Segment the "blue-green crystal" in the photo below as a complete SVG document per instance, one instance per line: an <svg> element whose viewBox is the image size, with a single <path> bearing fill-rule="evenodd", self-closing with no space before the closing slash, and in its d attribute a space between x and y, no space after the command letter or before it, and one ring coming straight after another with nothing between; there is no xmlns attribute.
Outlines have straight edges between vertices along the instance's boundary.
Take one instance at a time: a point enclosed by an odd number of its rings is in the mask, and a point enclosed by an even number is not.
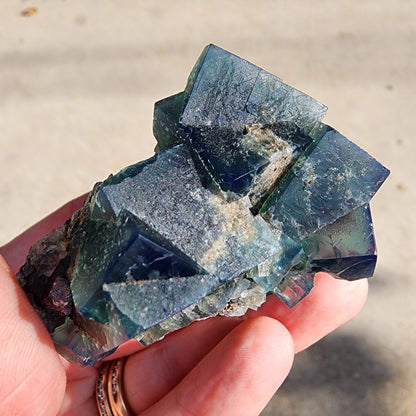
<svg viewBox="0 0 416 416"><path fill-rule="evenodd" d="M91 365L110 354L121 344L132 337L147 345L196 320L218 315L237 316L262 304L268 294L273 294L291 308L311 291L316 272L325 271L348 280L372 276L376 261L376 254L372 223L368 202L388 175L388 171L374 159L335 130L321 122L326 110L325 106L258 67L214 45L209 45L204 50L191 72L184 91L155 103L153 130L158 143L155 156L126 168L95 186L78 212L61 227L33 245L18 275L19 281L46 325L59 352L72 361Z"/></svg>
<svg viewBox="0 0 416 416"><path fill-rule="evenodd" d="M179 122L185 126L226 126L236 129L243 129L245 125L255 123L266 124L289 121L295 122L299 128L308 132L316 122L321 120L326 112L326 107L307 95L283 83L279 78L244 60L214 45L209 45L198 61L189 80L186 90L188 97Z"/></svg>
<svg viewBox="0 0 416 416"><path fill-rule="evenodd" d="M250 196L251 204L256 205L268 194L275 183L288 169L301 153L312 142L311 138L303 134L293 121L268 125L255 124L246 126L242 132L223 127L200 127L183 129L187 144L196 163L202 166L201 172L203 182L207 187L218 188L227 200L236 200L246 195Z"/></svg>
<svg viewBox="0 0 416 416"><path fill-rule="evenodd" d="M261 214L274 226L295 240L299 241L357 208L368 203L390 172L373 158L338 132L330 128L319 141L313 143L309 152L300 159L282 181L280 185L269 198L261 209Z"/></svg>
<svg viewBox="0 0 416 416"><path fill-rule="evenodd" d="M376 252L376 248L370 209L368 205L364 205L352 211L348 214L316 232L311 234L304 240L300 242L310 260L313 269L329 272L343 279L352 280L365 277L371 277L374 272L377 257Z"/></svg>
<svg viewBox="0 0 416 416"><path fill-rule="evenodd" d="M183 142L182 136L180 132L179 120L183 107L186 93L182 92L169 97L168 97L155 103L154 112L153 130L156 138L157 136L158 143L155 151L158 153Z"/></svg>
<svg viewBox="0 0 416 416"><path fill-rule="evenodd" d="M157 155L153 162L144 167L137 175L127 178L116 184L103 184L100 189L116 217L124 211L128 212L162 237L208 272L217 275L221 281L226 281L238 276L274 254L281 249L279 242L274 236L267 224L261 217L253 216L250 210L250 204L244 199L232 203L228 203L202 186L189 152L185 145L180 145Z"/></svg>
<svg viewBox="0 0 416 416"><path fill-rule="evenodd" d="M273 294L279 298L285 304L290 307L294 306L310 293L314 285L314 281L315 273L305 270L300 270L292 269L286 276L282 282L273 289Z"/></svg>
<svg viewBox="0 0 416 416"><path fill-rule="evenodd" d="M104 284L104 291L108 293L117 310L121 312L131 322L123 325L128 328L127 334L132 338L170 317L196 302L200 299L209 294L220 284L218 278L214 276L205 274L206 275L195 275L187 277L173 277L165 279L129 281L124 283L108 283Z"/></svg>
<svg viewBox="0 0 416 416"><path fill-rule="evenodd" d="M292 268L298 264L306 257L302 246L296 243L291 239L285 235L280 235L280 241L283 249L275 255L268 258L265 262L261 263L247 273L247 276L263 287L267 292L271 292L281 283Z"/></svg>

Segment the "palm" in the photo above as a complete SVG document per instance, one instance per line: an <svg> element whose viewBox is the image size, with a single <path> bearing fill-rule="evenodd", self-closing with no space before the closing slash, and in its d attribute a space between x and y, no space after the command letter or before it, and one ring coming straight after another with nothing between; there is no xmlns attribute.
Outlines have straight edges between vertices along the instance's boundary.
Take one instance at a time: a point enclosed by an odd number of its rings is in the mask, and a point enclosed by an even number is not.
<svg viewBox="0 0 416 416"><path fill-rule="evenodd" d="M243 318L214 318L192 324L188 327L169 335L162 341L143 349L135 340L122 346L115 355L130 355L126 365L124 380L127 398L134 412L143 412L149 415L186 415L190 414L207 415L235 413L243 415L258 414L287 375L295 352L302 350L353 316L362 306L366 297L367 285L366 280L352 283L336 280L326 274L321 274L312 293L293 309L289 309L272 296L257 312L251 311ZM0 272L8 277L0 287L0 296L7 301L0 305L0 313L5 323L0 338L0 343L5 351L0 357L2 372L0 383L0 408L4 414L22 414L55 415L59 409L58 415L97 415L94 393L97 370L89 367L81 368L58 357L54 350L46 330L18 287L12 272L0 263ZM52 228L60 225L83 201L79 198L61 209L0 250L15 272L22 263L29 246Z"/></svg>

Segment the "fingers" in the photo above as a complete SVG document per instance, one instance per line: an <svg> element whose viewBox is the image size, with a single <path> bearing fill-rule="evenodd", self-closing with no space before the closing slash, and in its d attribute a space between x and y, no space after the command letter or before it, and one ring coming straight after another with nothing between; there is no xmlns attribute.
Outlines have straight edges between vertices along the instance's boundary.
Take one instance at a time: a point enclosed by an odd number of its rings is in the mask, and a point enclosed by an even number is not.
<svg viewBox="0 0 416 416"><path fill-rule="evenodd" d="M364 279L351 282L340 279L336 279L325 273L319 273L316 277L315 285L310 294L294 307L290 309L273 296L269 296L268 300L257 312L250 312L248 316L266 315L278 320L283 323L292 335L296 352L301 351L317 341L330 332L355 316L362 308L367 298L368 286L368 280Z"/></svg>
<svg viewBox="0 0 416 416"><path fill-rule="evenodd" d="M367 293L367 281L348 282L336 279L326 274L320 274L316 280L316 284L310 295L292 309L288 308L273 296L269 296L267 303L257 311L250 311L245 318L225 318L219 317L194 323L188 327L167 336L164 341L154 344L137 354L132 355L127 362L125 376L127 392L127 397L137 404L137 410L141 411L155 403L179 383L194 366L236 326L248 317L254 317L263 315L271 317L283 323L291 334L296 351L300 351L316 341L355 315L360 309L365 301Z"/></svg>
<svg viewBox="0 0 416 416"><path fill-rule="evenodd" d="M250 415L259 414L286 377L291 367L293 359L293 347L290 335L283 325L276 321L265 317L260 317L241 323L232 331L193 368L191 372L172 390L160 401L142 414L148 416L165 414L182 416L187 415L223 415L227 414ZM137 412L136 408L132 409Z"/></svg>
<svg viewBox="0 0 416 416"><path fill-rule="evenodd" d="M42 415L51 415L57 413L63 398L65 387L65 375L64 370L52 344L48 333L46 329L19 286L15 276L0 255L0 297L2 301L0 305L1 326L0 337L0 344L1 348L0 361L1 374L0 381L0 414L15 415L31 414Z"/></svg>
<svg viewBox="0 0 416 416"><path fill-rule="evenodd" d="M53 229L62 225L67 219L71 217L73 213L81 207L86 195L82 195L66 204L33 226L4 246L0 248L0 252L15 273L16 273L25 261L28 251L32 244L44 236Z"/></svg>
<svg viewBox="0 0 416 416"><path fill-rule="evenodd" d="M61 361L66 373L67 382L66 389L66 393L64 398L58 415L60 416L97 415L97 408L95 398L95 387L97 374L97 370L92 367L80 367L60 357Z"/></svg>
<svg viewBox="0 0 416 416"><path fill-rule="evenodd" d="M168 335L163 341L153 344L142 351L129 357L125 369L125 378L126 394L130 401L136 404L136 410L141 411L151 406L178 384L200 360L224 338L241 320L219 317L203 321L195 322L188 327Z"/></svg>

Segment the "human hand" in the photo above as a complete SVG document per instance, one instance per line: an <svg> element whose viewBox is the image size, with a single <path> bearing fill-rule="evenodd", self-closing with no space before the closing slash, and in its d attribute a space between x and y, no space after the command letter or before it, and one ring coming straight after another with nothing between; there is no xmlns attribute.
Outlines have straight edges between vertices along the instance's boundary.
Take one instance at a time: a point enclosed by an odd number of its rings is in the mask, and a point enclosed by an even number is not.
<svg viewBox="0 0 416 416"><path fill-rule="evenodd" d="M355 315L365 303L367 292L367 279L351 282L335 279L324 273L319 273L313 291L291 310L272 295L258 311L249 311L244 317L232 318L217 317L193 323L189 326L166 336L164 340L145 348L133 340L120 347L109 359L128 355L124 373L124 386L126 398L134 414L153 415L258 415L286 377L291 367L294 354L306 348ZM57 354L46 329L17 282L14 273L24 262L29 246L52 229L61 225L82 203L82 197L69 203L0 249L5 261L0 257L0 312L2 327L0 335L0 413L10 415L61 415L69 416L98 415L95 399L95 384L98 368L80 367L68 362Z"/></svg>

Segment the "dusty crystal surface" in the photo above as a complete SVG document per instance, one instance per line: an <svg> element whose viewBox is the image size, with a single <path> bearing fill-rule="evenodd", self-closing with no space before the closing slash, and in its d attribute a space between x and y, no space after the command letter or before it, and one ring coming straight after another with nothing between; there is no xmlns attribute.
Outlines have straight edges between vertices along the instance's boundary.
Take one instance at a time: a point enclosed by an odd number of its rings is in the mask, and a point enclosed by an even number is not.
<svg viewBox="0 0 416 416"><path fill-rule="evenodd" d="M238 316L261 305L271 293L292 307L311 291L317 271L324 271L349 280L372 276L377 261L369 201L388 175L389 171L368 154L332 128L322 123L327 108L315 100L254 65L214 45L209 45L204 50L192 71L184 91L155 103L154 134L158 143L155 156L125 169L95 186L78 212L62 226L33 245L18 275L19 281L50 332L58 351L74 362L92 365L110 353L128 339L135 338L146 345L194 321L217 315Z"/></svg>

